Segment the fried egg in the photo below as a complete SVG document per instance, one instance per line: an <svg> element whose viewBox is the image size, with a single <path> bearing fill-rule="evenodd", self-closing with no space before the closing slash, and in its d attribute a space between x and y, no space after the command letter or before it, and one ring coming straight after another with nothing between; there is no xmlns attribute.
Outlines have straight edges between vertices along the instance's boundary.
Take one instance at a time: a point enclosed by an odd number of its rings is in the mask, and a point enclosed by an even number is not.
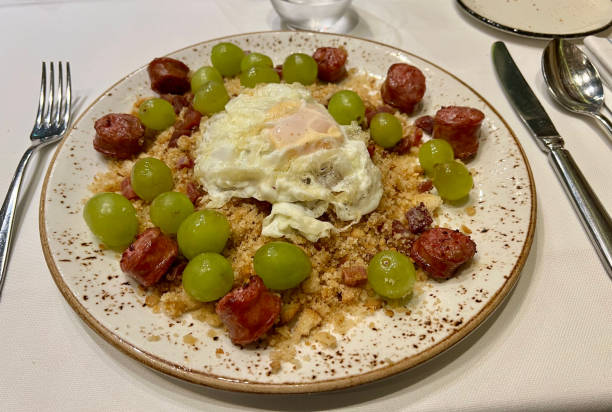
<svg viewBox="0 0 612 412"><path fill-rule="evenodd" d="M210 196L207 207L220 208L232 197L258 199L272 204L271 214L263 220L262 236L281 237L298 233L313 242L337 230L331 223L317 219L331 207L338 218L351 224L376 208L382 196L381 173L371 160L366 145L368 135L356 123L346 126L339 125L322 105L315 100L307 89L297 83L293 84L268 84L245 90L227 104L224 111L216 114L202 125L197 147L194 174Z"/></svg>

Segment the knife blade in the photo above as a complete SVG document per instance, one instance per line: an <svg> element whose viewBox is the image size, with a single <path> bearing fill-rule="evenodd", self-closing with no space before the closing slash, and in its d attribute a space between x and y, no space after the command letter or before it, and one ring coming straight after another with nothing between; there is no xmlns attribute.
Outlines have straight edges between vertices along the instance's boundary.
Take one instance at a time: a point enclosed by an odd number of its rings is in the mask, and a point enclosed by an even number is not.
<svg viewBox="0 0 612 412"><path fill-rule="evenodd" d="M551 164L569 197L599 256L608 275L612 280L612 220L609 215L577 166L569 152L564 147L564 142L546 112L522 75L503 42L499 41L493 44L492 51L493 62L499 79L510 102L531 133L539 147L547 154Z"/></svg>
<svg viewBox="0 0 612 412"><path fill-rule="evenodd" d="M493 44L492 54L494 63L498 76L511 103L536 139L537 144L542 150L546 151L554 139L557 144L564 145L563 141L549 117L519 70L503 42L497 42Z"/></svg>

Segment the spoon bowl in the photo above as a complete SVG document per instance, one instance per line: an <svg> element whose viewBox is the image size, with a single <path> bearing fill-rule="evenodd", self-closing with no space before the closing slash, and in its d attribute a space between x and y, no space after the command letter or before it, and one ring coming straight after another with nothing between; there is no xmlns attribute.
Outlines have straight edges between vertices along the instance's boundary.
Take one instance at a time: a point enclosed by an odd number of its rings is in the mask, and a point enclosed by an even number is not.
<svg viewBox="0 0 612 412"><path fill-rule="evenodd" d="M573 112L588 115L597 119L612 138L612 122L599 112L604 104L604 91L601 79L597 70L583 52L573 44L560 38L556 38L548 43L542 57L542 71L549 90L558 103L566 109Z"/></svg>

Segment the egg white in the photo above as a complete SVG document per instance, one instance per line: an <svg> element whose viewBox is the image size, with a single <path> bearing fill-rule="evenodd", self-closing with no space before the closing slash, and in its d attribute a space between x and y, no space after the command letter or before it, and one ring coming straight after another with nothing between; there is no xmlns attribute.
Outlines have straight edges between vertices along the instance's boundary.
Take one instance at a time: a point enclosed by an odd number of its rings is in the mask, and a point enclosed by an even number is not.
<svg viewBox="0 0 612 412"><path fill-rule="evenodd" d="M348 126L338 125L325 108L312 97L307 89L297 84L268 84L245 90L227 104L225 109L202 124L197 146L194 173L209 195L210 200L207 207L219 208L233 197L252 198L272 203L272 212L263 220L262 235L273 237L281 237L297 233L312 241L328 236L335 230L332 224L317 219L331 206L339 219L354 222L377 207L382 196L381 173L371 160L366 147L367 135L355 122Z"/></svg>

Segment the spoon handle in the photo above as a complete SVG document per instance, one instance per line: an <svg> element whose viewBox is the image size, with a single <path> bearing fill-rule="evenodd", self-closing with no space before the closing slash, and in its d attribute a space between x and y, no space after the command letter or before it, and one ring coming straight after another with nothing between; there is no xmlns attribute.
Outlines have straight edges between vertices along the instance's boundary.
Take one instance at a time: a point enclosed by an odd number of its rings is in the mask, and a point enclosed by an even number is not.
<svg viewBox="0 0 612 412"><path fill-rule="evenodd" d="M554 147L547 153L555 171L563 184L564 188L570 197L575 208L601 260L608 275L612 280L612 220L600 201L589 185L568 151L561 147Z"/></svg>
<svg viewBox="0 0 612 412"><path fill-rule="evenodd" d="M593 113L593 117L599 121L608 134L608 136L612 138L612 121L610 121L610 119L603 115L599 113Z"/></svg>

